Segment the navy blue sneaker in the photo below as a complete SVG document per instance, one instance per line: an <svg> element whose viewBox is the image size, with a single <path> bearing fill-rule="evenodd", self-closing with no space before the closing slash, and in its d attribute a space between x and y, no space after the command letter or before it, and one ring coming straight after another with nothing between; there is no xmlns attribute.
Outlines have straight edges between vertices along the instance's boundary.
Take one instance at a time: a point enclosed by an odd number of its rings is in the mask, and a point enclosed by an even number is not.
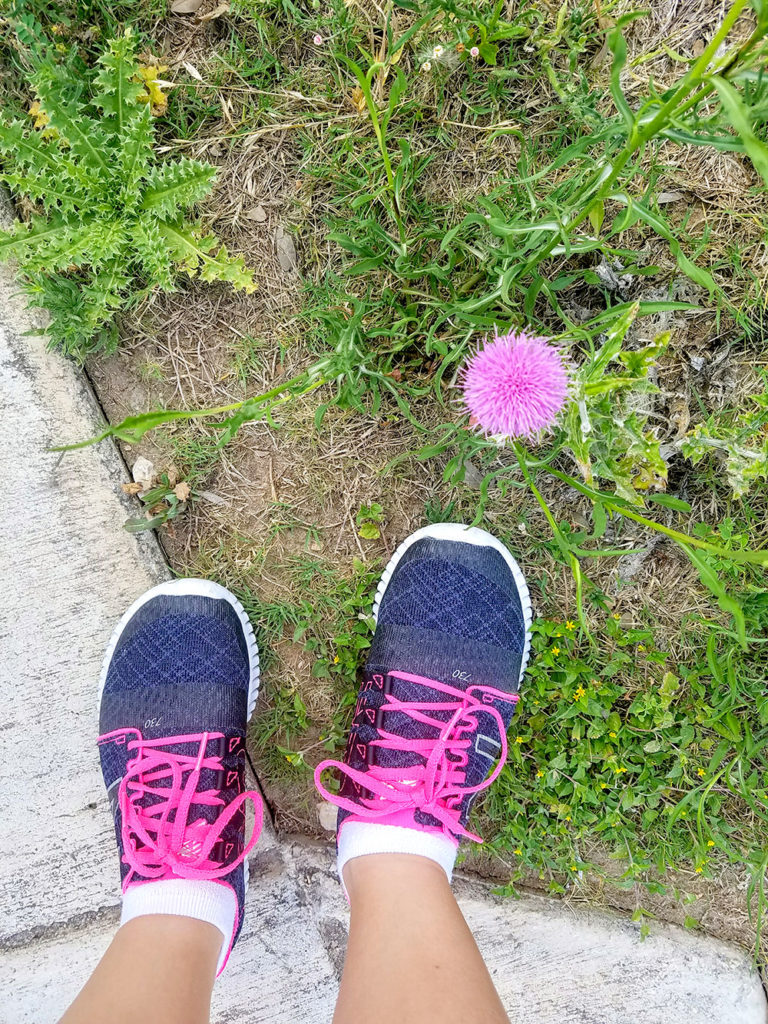
<svg viewBox="0 0 768 1024"><path fill-rule="evenodd" d="M317 767L315 778L319 793L338 806L339 869L353 856L375 852L411 852L429 856L443 864L449 877L460 838L482 841L465 827L473 800L501 771L507 752L506 733L513 715L530 650L531 602L524 576L508 549L486 531L457 524L438 524L416 531L401 544L382 575L373 607L377 624L343 762L325 761ZM342 782L338 794L332 794L322 785L321 774L335 767Z"/></svg>
<svg viewBox="0 0 768 1024"><path fill-rule="evenodd" d="M123 904L122 923L139 915L162 913L195 917L218 926L224 937L218 971L222 969L242 927L248 853L259 837L263 813L260 793L245 788L246 726L256 701L259 679L258 649L251 624L240 602L225 588L206 580L184 579L160 584L141 596L125 614L113 633L104 660L100 683L100 735L98 739L103 776L112 811L120 859ZM253 805L256 821L246 842L246 805Z"/></svg>

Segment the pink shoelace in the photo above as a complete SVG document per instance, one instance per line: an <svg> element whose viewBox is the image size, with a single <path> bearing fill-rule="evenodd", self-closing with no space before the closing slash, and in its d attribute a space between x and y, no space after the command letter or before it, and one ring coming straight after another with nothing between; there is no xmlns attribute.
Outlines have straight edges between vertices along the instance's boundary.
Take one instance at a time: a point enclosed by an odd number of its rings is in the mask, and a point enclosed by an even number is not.
<svg viewBox="0 0 768 1024"><path fill-rule="evenodd" d="M217 789L198 790L201 772L205 770L224 771L220 754L205 755L209 741L225 738L218 732L182 735L146 741L137 729L122 729L99 736L98 742L123 742L137 754L128 763L118 791L122 822L123 861L131 867L122 885L125 891L135 874L152 879L170 876L191 879L215 879L227 874L243 861L258 840L263 820L263 808L260 794L255 791L243 791L227 805ZM253 830L241 853L232 859L213 860L210 855L215 844L220 841L225 828L250 799L256 815ZM225 807L213 823L201 818L190 821L193 804ZM186 755L165 748L188 743L199 744L196 755Z"/></svg>
<svg viewBox="0 0 768 1024"><path fill-rule="evenodd" d="M325 799L363 819L376 820L398 811L414 809L428 813L440 821L447 832L479 842L483 839L467 830L460 823L461 803L466 795L486 789L500 773L507 756L506 728L500 712L491 704L494 699L517 702L519 695L503 693L486 686L472 686L465 691L425 677L397 671L388 673L392 677L429 687L454 699L447 701L404 701L387 692L379 713L382 723L386 712L399 712L438 731L425 738L409 739L388 731L383 725L377 729L380 737L368 743L369 747L419 754L424 763L406 767L387 767L372 765L366 773L336 760L325 760L315 769L315 785ZM477 716L480 712L490 715L497 725L501 742L501 753L496 767L482 783L471 787L464 784L471 745L479 724ZM352 800L329 792L321 782L322 772L332 767L373 795L371 799ZM448 721L432 716L435 711L452 713ZM373 685L381 686L382 676L374 677Z"/></svg>

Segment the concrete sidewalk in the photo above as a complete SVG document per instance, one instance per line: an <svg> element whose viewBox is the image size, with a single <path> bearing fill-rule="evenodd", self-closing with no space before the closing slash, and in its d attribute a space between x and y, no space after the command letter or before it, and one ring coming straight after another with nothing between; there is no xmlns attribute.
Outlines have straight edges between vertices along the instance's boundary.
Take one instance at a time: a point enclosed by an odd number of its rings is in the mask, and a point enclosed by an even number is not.
<svg viewBox="0 0 768 1024"><path fill-rule="evenodd" d="M4 570L0 599L0 695L5 715L0 734L0 942L3 984L0 999L0 1024L47 1024L56 1020L106 949L118 919L118 874L111 820L101 783L95 739L97 729L96 688L102 652L119 615L140 592L168 574L153 535L131 536L121 526L132 508L119 487L126 477L119 454L110 442L62 458L45 450L53 443L87 437L97 430L99 410L83 376L61 358L45 352L41 338L20 336L31 327L8 270L0 270L0 522L0 557ZM545 899L498 900L481 883L459 880L456 891L513 1021L551 1024L767 1024L768 1014L761 984L742 950L662 925L643 943L636 926L618 917L572 908ZM301 1021L317 1024L331 1020L346 938L347 910L336 880L331 849L307 843L280 842L268 831L252 857L245 929L215 993L213 1019L216 1024Z"/></svg>

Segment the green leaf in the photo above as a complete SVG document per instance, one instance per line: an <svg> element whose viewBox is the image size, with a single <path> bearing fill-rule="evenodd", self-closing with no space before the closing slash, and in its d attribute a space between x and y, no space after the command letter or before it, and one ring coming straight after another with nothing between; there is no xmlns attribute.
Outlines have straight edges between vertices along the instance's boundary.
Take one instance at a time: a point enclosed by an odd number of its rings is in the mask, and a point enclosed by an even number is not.
<svg viewBox="0 0 768 1024"><path fill-rule="evenodd" d="M145 188L140 205L142 210L151 211L162 218L171 217L179 211L199 201L207 195L211 188L216 175L216 167L182 157L177 161L154 168L146 175Z"/></svg>
<svg viewBox="0 0 768 1024"><path fill-rule="evenodd" d="M596 354L593 360L585 364L580 374L584 382L600 381L609 363L618 356L624 339L638 312L639 304L633 302L615 321L608 329L605 341Z"/></svg>
<svg viewBox="0 0 768 1024"><path fill-rule="evenodd" d="M387 110L387 123L392 116L398 104L401 97L407 88L408 81L400 68L395 66L395 78L390 88Z"/></svg>
<svg viewBox="0 0 768 1024"><path fill-rule="evenodd" d="M679 243L672 230L662 216L652 211L641 202L630 198L627 193L620 192L612 194L611 198L619 202L625 203L637 218L641 219L655 230L661 237L665 238L682 271L694 282L707 289L711 294L717 292L717 286L713 278L707 271L693 263L685 256Z"/></svg>
<svg viewBox="0 0 768 1024"><path fill-rule="evenodd" d="M478 48L480 55L488 65L495 66L497 62L498 46L496 43L485 42L480 44Z"/></svg>
<svg viewBox="0 0 768 1024"><path fill-rule="evenodd" d="M589 213L589 219L595 235L599 235L604 218L605 210L604 202L600 200L592 204Z"/></svg>
<svg viewBox="0 0 768 1024"><path fill-rule="evenodd" d="M626 64L627 58L627 45L620 28L616 26L607 34L607 44L613 55L613 61L611 71L611 93L617 108L631 132L634 127L635 118L621 88L620 75Z"/></svg>
<svg viewBox="0 0 768 1024"><path fill-rule="evenodd" d="M66 244L72 239L74 227L60 216L47 221L42 218L33 218L27 226L17 222L10 232L0 231L0 261L14 257L23 259L29 250L40 249L43 244L53 246Z"/></svg>
<svg viewBox="0 0 768 1024"><path fill-rule="evenodd" d="M728 81L716 75L709 79L717 91L724 109L728 116L733 127L738 134L752 162L764 180L768 185L768 147L755 134L750 120L749 113L736 89Z"/></svg>
<svg viewBox="0 0 768 1024"><path fill-rule="evenodd" d="M665 494L649 494L647 499L658 505L682 512L688 512L692 511L692 506L688 503L671 495Z"/></svg>
<svg viewBox="0 0 768 1024"><path fill-rule="evenodd" d="M743 647L746 647L746 625L743 609L737 600L728 594L714 571L706 560L706 556L696 549L681 543L680 545L696 568L703 584L717 600L720 608L724 611L732 615L739 640Z"/></svg>
<svg viewBox="0 0 768 1024"><path fill-rule="evenodd" d="M121 198L124 204L132 210L138 206L142 198L142 181L150 166L154 136L154 124L149 105L143 103L137 117L131 121L128 129L122 137L119 155L119 175L122 187Z"/></svg>
<svg viewBox="0 0 768 1024"><path fill-rule="evenodd" d="M106 135L99 122L85 115L83 105L70 98L71 88L64 70L44 63L30 81L40 99L41 106L48 117L50 127L55 128L69 144L73 153L81 159L90 172L98 172L106 178L111 177L111 168L106 156Z"/></svg>
<svg viewBox="0 0 768 1024"><path fill-rule="evenodd" d="M159 221L157 227L161 235L170 247L174 259L191 277L198 273L202 280L211 281L215 280L228 281L235 287L251 294L257 287L251 272L245 265L242 257L230 257L224 244L215 252L211 252L216 243L215 236L200 237L192 229L183 225Z"/></svg>
<svg viewBox="0 0 768 1024"><path fill-rule="evenodd" d="M379 526L371 522L366 522L361 525L358 532L360 537L370 540L377 539L381 536Z"/></svg>
<svg viewBox="0 0 768 1024"><path fill-rule="evenodd" d="M140 116L141 110L150 106L139 99L144 92L143 85L136 80L137 66L134 55L136 39L128 28L122 37L108 41L107 50L98 58L99 70L96 77L96 89L93 102L104 114L103 124L106 130L121 138L127 137L132 122Z"/></svg>
<svg viewBox="0 0 768 1024"><path fill-rule="evenodd" d="M589 538L591 540L598 540L604 535L607 527L607 515L604 506L598 502L593 505L592 515L593 523L593 531Z"/></svg>

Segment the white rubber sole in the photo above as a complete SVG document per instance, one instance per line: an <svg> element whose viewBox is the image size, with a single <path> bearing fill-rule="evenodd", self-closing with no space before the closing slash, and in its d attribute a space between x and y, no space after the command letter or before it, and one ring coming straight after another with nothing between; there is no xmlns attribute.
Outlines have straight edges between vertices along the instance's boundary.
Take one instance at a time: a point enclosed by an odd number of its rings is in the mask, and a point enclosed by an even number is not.
<svg viewBox="0 0 768 1024"><path fill-rule="evenodd" d="M500 553L512 571L520 597L525 626L525 642L521 663L520 680L521 682L529 660L531 643L532 605L529 590L522 571L513 556L499 540L488 532L476 527L470 527L455 523L441 523L427 526L416 531L409 536L399 545L386 567L377 588L373 608L373 618L377 621L380 604L394 571L402 557L412 544L427 537L442 540L468 543L484 547L492 547Z"/></svg>
<svg viewBox="0 0 768 1024"><path fill-rule="evenodd" d="M229 590L209 580L191 578L171 580L155 586L140 596L123 615L112 634L102 664L98 692L98 698L100 702L110 663L119 639L127 624L139 608L152 599L161 595L183 596L192 595L227 601L235 610L243 626L247 645L250 675L247 708L248 720L251 718L259 692L260 672L258 646L251 623L242 605Z"/></svg>

